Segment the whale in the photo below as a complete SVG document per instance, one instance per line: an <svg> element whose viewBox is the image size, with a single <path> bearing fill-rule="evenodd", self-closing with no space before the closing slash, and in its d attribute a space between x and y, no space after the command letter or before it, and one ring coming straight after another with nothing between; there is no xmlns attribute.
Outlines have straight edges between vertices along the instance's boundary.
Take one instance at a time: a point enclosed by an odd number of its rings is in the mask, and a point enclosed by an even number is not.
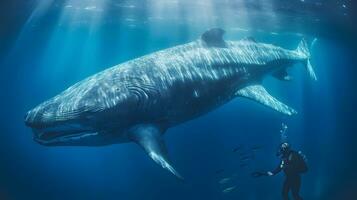
<svg viewBox="0 0 357 200"><path fill-rule="evenodd" d="M287 72L287 68L295 66L304 66L312 80L317 79L310 61L310 54L309 47L305 39L301 40L296 49L291 50L270 44L257 42L254 38L248 37L233 41L224 39L225 30L218 28L212 28L203 33L199 38L191 42L155 52L120 64L93 75L75 84L56 96L44 102L27 112L24 119L25 125L32 129L34 141L45 146L99 146L132 142L138 144L153 161L179 178L183 179L170 160L164 140L164 134L171 128L205 114L217 108L238 97L248 98L285 115L293 115L298 113L294 109L284 104L268 93L262 84L263 79L269 75L283 81L291 81L291 77Z"/></svg>

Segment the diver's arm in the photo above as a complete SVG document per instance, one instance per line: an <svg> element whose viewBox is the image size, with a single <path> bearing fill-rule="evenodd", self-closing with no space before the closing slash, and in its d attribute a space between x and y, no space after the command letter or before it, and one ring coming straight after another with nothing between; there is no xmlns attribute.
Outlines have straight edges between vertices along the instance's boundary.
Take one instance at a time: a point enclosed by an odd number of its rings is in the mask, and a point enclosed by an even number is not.
<svg viewBox="0 0 357 200"><path fill-rule="evenodd" d="M272 176L277 174L278 173L283 169L284 165L284 161L282 161L280 165L275 169L273 171L263 172L253 172L252 175L254 177L268 176Z"/></svg>
<svg viewBox="0 0 357 200"><path fill-rule="evenodd" d="M273 176L277 174L282 170L284 165L284 161L282 161L280 165L272 171L268 171L267 174L269 176Z"/></svg>

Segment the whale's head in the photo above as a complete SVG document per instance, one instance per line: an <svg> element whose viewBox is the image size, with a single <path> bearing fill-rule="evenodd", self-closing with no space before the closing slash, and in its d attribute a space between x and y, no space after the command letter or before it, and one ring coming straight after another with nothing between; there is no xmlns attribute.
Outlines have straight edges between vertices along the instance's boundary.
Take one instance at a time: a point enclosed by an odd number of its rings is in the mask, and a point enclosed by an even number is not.
<svg viewBox="0 0 357 200"><path fill-rule="evenodd" d="M95 120L95 110L89 108L84 106L73 109L69 109L63 104L54 100L50 100L43 103L26 113L24 121L26 125L32 129L33 133L33 137L35 141L43 145L49 146L81 144L86 145L85 143L99 134L93 126L94 123L88 123Z"/></svg>

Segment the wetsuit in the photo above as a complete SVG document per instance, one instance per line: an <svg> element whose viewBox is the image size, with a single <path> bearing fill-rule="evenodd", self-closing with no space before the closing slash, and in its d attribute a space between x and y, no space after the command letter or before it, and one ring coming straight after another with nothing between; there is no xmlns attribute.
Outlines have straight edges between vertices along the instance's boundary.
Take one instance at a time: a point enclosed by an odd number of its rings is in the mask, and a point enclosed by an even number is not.
<svg viewBox="0 0 357 200"><path fill-rule="evenodd" d="M299 193L301 182L300 172L298 170L297 162L299 154L297 152L293 151L289 151L287 154L282 157L282 160L279 166L274 170L267 174L271 176L276 174L283 170L286 176L286 178L283 184L282 194L283 198L283 200L289 200L289 191L291 190L293 198L296 200L302 200L302 199L299 194Z"/></svg>

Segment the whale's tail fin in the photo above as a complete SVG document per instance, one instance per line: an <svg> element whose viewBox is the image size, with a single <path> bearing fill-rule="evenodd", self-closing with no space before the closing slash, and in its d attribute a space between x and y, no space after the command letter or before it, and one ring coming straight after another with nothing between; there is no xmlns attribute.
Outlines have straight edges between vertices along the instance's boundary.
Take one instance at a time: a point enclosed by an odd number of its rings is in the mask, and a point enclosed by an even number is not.
<svg viewBox="0 0 357 200"><path fill-rule="evenodd" d="M311 79L316 80L317 80L317 78L313 68L311 64L310 59L311 56L309 48L307 43L305 39L302 39L298 46L296 50L297 52L305 57L306 57L306 66L305 66Z"/></svg>

